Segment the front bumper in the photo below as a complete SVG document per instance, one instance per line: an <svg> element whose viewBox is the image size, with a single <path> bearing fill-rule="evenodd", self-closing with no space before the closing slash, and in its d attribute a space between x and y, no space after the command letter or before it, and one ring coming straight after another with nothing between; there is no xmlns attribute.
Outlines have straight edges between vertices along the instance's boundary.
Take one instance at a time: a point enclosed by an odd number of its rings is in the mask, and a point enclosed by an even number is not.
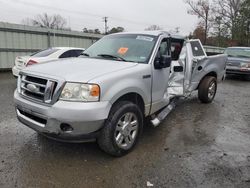
<svg viewBox="0 0 250 188"><path fill-rule="evenodd" d="M246 75L250 75L250 69L248 68L237 68L229 67L226 69L226 73L229 74Z"/></svg>
<svg viewBox="0 0 250 188"><path fill-rule="evenodd" d="M30 101L21 97L15 90L14 99L16 107L17 116L19 121L38 132L46 136L60 141L73 142L79 142L93 140L98 136L98 132L102 127L104 123L105 119L107 119L111 106L110 102L95 102L89 103L73 102L59 101L51 106L47 106ZM71 129L65 129L64 125L69 125Z"/></svg>

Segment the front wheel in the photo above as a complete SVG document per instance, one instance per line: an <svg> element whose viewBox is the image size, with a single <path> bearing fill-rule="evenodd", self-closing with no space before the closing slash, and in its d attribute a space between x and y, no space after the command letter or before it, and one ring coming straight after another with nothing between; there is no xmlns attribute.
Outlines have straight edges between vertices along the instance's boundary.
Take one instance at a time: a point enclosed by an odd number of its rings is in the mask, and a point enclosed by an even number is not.
<svg viewBox="0 0 250 188"><path fill-rule="evenodd" d="M211 103L213 100L216 94L217 90L217 79L215 77L211 76L208 76L204 78L201 82L198 89L198 96L199 100L203 103Z"/></svg>
<svg viewBox="0 0 250 188"><path fill-rule="evenodd" d="M141 111L137 104L127 101L120 101L115 104L112 108L108 118L105 122L105 124L97 141L101 149L107 153L111 154L111 155L120 157L126 154L132 150L136 144L139 136L142 130L143 124L143 116Z"/></svg>

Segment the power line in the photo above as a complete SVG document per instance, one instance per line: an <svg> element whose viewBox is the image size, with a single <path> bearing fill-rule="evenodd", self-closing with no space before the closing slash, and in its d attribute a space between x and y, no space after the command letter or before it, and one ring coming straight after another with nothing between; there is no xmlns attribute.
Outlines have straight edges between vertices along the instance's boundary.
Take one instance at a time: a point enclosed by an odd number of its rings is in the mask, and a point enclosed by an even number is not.
<svg viewBox="0 0 250 188"><path fill-rule="evenodd" d="M43 8L55 11L56 10L62 12L66 12L79 15L82 17L83 19L83 15L85 15L91 17L93 17L87 19L90 20L88 19L95 20L96 24L100 18L107 17L102 15L97 14L93 14L88 12L76 11L65 9L54 7L49 6L41 4L31 3L33 2L27 2L22 0L8 1L4 0L0 0L0 2L12 3L16 3L28 6L31 6L40 9L41 9L42 6ZM144 22L132 20L116 17L109 16L112 20L121 21L128 24L139 25L146 27L152 25L158 25L167 29L168 30L170 30L176 28L176 26L172 26L163 24L151 23ZM91 18L96 18L98 19L93 19ZM106 28L105 26L105 30L106 32ZM79 16L78 15L78 20L79 18Z"/></svg>
<svg viewBox="0 0 250 188"><path fill-rule="evenodd" d="M13 3L17 3L25 5L32 6L36 8L41 8L41 7L52 10L56 10L66 12L77 14L84 15L82 14L94 17L102 17L102 15L95 14L79 11L74 11L66 9L65 9L54 7L49 6L45 5L39 4L28 2L26 2L21 0L17 0ZM3 1L5 0L0 0Z"/></svg>
<svg viewBox="0 0 250 188"><path fill-rule="evenodd" d="M17 3L25 5L32 6L36 8L41 8L41 7L52 10L56 10L60 11L67 12L80 15L85 15L93 17L105 17L102 15L94 14L86 12L78 11L74 11L66 9L56 8L57 7L52 7L45 5L39 4L28 2L27 2L20 0L16 0L15 3ZM116 17L111 17L111 16L108 18L113 18L111 19L121 21L133 24L147 26L151 25L155 25L155 23L149 23L137 21L130 20ZM164 25L165 26L171 28L170 26ZM4 1L5 0L0 0L0 1ZM10 2L9 0L8 2Z"/></svg>

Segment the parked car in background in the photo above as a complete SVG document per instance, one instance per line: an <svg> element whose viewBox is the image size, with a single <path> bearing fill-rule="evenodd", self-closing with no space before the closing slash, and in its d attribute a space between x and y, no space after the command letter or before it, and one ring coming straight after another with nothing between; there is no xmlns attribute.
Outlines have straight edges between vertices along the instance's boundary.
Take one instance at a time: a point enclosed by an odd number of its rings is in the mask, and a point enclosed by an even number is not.
<svg viewBox="0 0 250 188"><path fill-rule="evenodd" d="M63 58L77 57L81 55L81 53L86 49L81 48L65 47L52 47L54 48L50 48L43 50L39 51L29 56L20 56L16 57L15 62L15 64L12 70L13 75L17 77L18 76L20 71L26 67L32 65L40 63L44 63L55 60Z"/></svg>
<svg viewBox="0 0 250 188"><path fill-rule="evenodd" d="M235 74L249 77L250 75L250 47L230 47L225 50L225 54L229 55L228 56L226 71L227 74Z"/></svg>

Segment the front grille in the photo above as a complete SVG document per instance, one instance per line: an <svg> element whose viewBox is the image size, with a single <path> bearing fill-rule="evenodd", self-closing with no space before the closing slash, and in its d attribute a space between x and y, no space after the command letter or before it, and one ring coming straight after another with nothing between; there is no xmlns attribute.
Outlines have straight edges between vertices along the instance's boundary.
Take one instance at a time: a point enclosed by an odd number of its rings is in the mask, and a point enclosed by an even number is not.
<svg viewBox="0 0 250 188"><path fill-rule="evenodd" d="M241 67L241 63L239 62L232 61L228 61L227 64L227 65L237 67Z"/></svg>
<svg viewBox="0 0 250 188"><path fill-rule="evenodd" d="M227 68L226 73L231 74L229 73L234 74L250 74L250 70L246 70L236 69L238 70L234 69L228 69Z"/></svg>
<svg viewBox="0 0 250 188"><path fill-rule="evenodd" d="M51 103L53 96L54 93L57 86L57 82L53 80L47 79L42 78L28 75L20 75L20 82L19 87L20 94L31 99L41 102L46 103Z"/></svg>

